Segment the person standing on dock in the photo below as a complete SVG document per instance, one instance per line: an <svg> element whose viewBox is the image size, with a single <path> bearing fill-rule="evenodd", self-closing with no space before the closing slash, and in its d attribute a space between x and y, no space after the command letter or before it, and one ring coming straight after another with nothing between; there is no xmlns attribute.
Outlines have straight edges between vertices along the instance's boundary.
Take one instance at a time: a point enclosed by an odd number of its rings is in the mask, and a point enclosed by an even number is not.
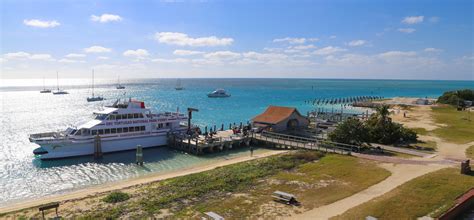
<svg viewBox="0 0 474 220"><path fill-rule="evenodd" d="M253 150L254 152L253 146L250 146L250 156L253 157Z"/></svg>

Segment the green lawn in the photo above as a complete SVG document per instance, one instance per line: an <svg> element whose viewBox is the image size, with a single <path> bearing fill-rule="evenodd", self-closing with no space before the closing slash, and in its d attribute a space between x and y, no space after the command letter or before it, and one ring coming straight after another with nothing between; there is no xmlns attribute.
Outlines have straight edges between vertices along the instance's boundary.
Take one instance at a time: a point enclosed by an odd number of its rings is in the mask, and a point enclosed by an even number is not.
<svg viewBox="0 0 474 220"><path fill-rule="evenodd" d="M474 160L474 145L466 149L466 156L471 159Z"/></svg>
<svg viewBox="0 0 474 220"><path fill-rule="evenodd" d="M106 204L100 200L94 205L95 209L84 212L76 216L85 219L91 219L111 217L116 218L146 218L158 215L165 210L173 213L173 217L186 219L200 217L202 212L213 211L222 215L227 219L234 219L264 217L269 213L273 215L277 212L285 213L284 209L275 210L271 212L261 211L262 205L275 205L271 197L271 193L276 190L284 191L295 194L301 203L303 208L308 209L331 203L360 191L387 178L390 172L378 166L372 161L368 161L349 156L335 155L330 154L325 156L315 152L302 151L293 154L276 156L227 166L204 172L171 179L147 185L130 195L130 199L124 202L113 204ZM285 209L292 209L288 205Z"/></svg>
<svg viewBox="0 0 474 220"><path fill-rule="evenodd" d="M469 115L467 111L457 111L456 108L449 106L443 106L441 107L432 107L433 115L436 123L446 124L447 126L436 129L432 132L436 135L450 142L461 144L468 143L474 140L474 115L472 112L470 116L472 118L468 121Z"/></svg>
<svg viewBox="0 0 474 220"><path fill-rule="evenodd" d="M409 129L414 131L419 135L427 135L430 133L424 128L411 128Z"/></svg>
<svg viewBox="0 0 474 220"><path fill-rule="evenodd" d="M468 190L474 185L474 177L460 174L458 169L450 168L446 168L435 172L427 174L410 181L383 195L370 201L349 210L343 214L333 219L363 219L369 215L373 216L379 219L415 219L422 216L428 215L432 217L437 217L452 206L455 199Z"/></svg>

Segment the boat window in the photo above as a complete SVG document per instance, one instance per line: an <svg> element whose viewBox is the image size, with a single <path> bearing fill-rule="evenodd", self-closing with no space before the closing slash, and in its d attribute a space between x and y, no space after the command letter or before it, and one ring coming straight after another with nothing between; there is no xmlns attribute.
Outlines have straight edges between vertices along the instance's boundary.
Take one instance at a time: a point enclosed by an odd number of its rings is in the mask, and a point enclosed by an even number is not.
<svg viewBox="0 0 474 220"><path fill-rule="evenodd" d="M73 135L81 135L82 133L82 129L80 130L79 130Z"/></svg>
<svg viewBox="0 0 474 220"><path fill-rule="evenodd" d="M129 119L133 119L133 114L128 114L127 117Z"/></svg>
<svg viewBox="0 0 474 220"><path fill-rule="evenodd" d="M140 131L140 127L138 126L136 126L135 129L135 131Z"/></svg>
<svg viewBox="0 0 474 220"><path fill-rule="evenodd" d="M90 130L88 129L82 129L82 135L84 136L85 135L89 135L90 134Z"/></svg>
<svg viewBox="0 0 474 220"><path fill-rule="evenodd" d="M107 115L105 114L97 114L96 119L98 120L102 120L106 119Z"/></svg>
<svg viewBox="0 0 474 220"><path fill-rule="evenodd" d="M163 128L163 124L161 123L159 123L158 126L158 128Z"/></svg>
<svg viewBox="0 0 474 220"><path fill-rule="evenodd" d="M116 118L116 116L114 115L109 115L109 118L107 119L111 120L115 120Z"/></svg>
<svg viewBox="0 0 474 220"><path fill-rule="evenodd" d="M121 120L122 119L122 115L117 115L116 118L117 120Z"/></svg>
<svg viewBox="0 0 474 220"><path fill-rule="evenodd" d="M139 118L144 118L143 114L141 112L139 115Z"/></svg>
<svg viewBox="0 0 474 220"><path fill-rule="evenodd" d="M145 126L141 126L140 129L141 131L145 131Z"/></svg>
<svg viewBox="0 0 474 220"><path fill-rule="evenodd" d="M166 127L169 127L170 125L170 123L166 123Z"/></svg>
<svg viewBox="0 0 474 220"><path fill-rule="evenodd" d="M105 133L104 131L105 134L110 134L110 129L105 129Z"/></svg>
<svg viewBox="0 0 474 220"><path fill-rule="evenodd" d="M111 131L112 135L113 134L117 133L117 129L116 128L112 128Z"/></svg>
<svg viewBox="0 0 474 220"><path fill-rule="evenodd" d="M123 130L124 133L128 132L128 127L124 127Z"/></svg>
<svg viewBox="0 0 474 220"><path fill-rule="evenodd" d="M92 135L97 135L97 130L92 130L92 134L91 132Z"/></svg>
<svg viewBox="0 0 474 220"><path fill-rule="evenodd" d="M101 129L99 129L98 132L99 136L100 135L104 134L103 130Z"/></svg>
<svg viewBox="0 0 474 220"><path fill-rule="evenodd" d="M117 133L122 133L122 128L117 128Z"/></svg>
<svg viewBox="0 0 474 220"><path fill-rule="evenodd" d="M129 132L134 132L134 130L135 132L134 127L129 127Z"/></svg>
<svg viewBox="0 0 474 220"><path fill-rule="evenodd" d="M135 113L134 116L134 118L139 118L139 114L137 113Z"/></svg>

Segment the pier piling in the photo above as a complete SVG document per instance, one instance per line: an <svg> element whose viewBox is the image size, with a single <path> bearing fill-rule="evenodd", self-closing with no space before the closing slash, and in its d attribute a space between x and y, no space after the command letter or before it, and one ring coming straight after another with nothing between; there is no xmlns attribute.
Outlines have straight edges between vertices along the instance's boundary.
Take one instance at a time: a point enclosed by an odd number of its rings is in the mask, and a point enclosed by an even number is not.
<svg viewBox="0 0 474 220"><path fill-rule="evenodd" d="M94 139L94 159L98 159L102 158L101 141L101 139L99 135L97 134Z"/></svg>
<svg viewBox="0 0 474 220"><path fill-rule="evenodd" d="M136 152L136 164L137 164L141 166L143 166L143 150L141 145L137 145Z"/></svg>

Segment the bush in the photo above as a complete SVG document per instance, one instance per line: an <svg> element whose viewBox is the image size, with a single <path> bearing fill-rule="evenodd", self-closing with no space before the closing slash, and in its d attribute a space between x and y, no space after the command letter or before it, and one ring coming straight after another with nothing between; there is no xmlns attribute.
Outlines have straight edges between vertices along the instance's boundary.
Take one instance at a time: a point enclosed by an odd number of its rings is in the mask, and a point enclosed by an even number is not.
<svg viewBox="0 0 474 220"><path fill-rule="evenodd" d="M366 127L362 122L355 118L349 118L337 126L335 130L329 134L329 139L335 142L348 144L359 145L365 142L367 142L368 138L368 131Z"/></svg>
<svg viewBox="0 0 474 220"><path fill-rule="evenodd" d="M125 201L129 199L130 197L130 195L126 193L122 192L112 192L103 199L104 202L109 203L116 203Z"/></svg>
<svg viewBox="0 0 474 220"><path fill-rule="evenodd" d="M460 101L466 101L464 100L474 101L474 90L466 89L462 90L452 91L450 91L443 93L443 95L438 98L438 102L440 103L453 105L457 106L458 105Z"/></svg>

